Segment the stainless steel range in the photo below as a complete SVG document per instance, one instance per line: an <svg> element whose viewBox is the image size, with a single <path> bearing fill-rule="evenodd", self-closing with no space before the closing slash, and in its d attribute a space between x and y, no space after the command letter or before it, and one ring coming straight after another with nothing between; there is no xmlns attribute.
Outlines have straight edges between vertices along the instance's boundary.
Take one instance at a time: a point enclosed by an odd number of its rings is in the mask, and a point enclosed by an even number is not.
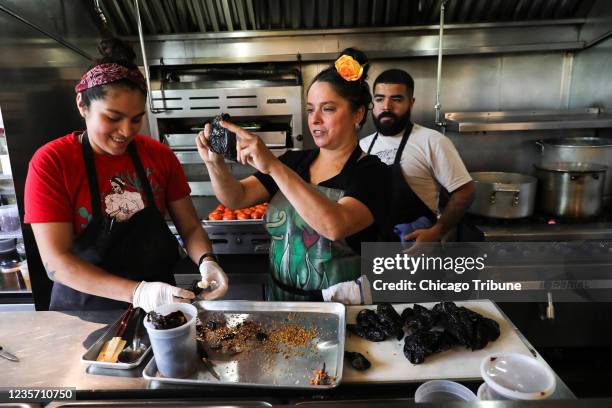
<svg viewBox="0 0 612 408"><path fill-rule="evenodd" d="M153 76L161 78L158 88L151 92L153 108L149 112L150 135L170 146L181 163L192 191L191 196L200 219L205 220L218 203L214 195L209 175L197 151L195 137L205 124L221 113L229 114L232 121L257 134L277 156L290 149L301 149L303 137L302 128L302 95L301 76L297 70L268 67L257 69L192 67L152 67ZM213 248L216 254L242 254L267 253L269 239L262 222L251 222L230 221L213 225L203 224L213 243ZM239 179L249 176L255 171L252 167L228 161L231 173Z"/></svg>
<svg viewBox="0 0 612 408"><path fill-rule="evenodd" d="M469 216L466 217L460 229L460 240L465 241L516 242L530 241L535 242L555 242L589 240L598 240L603 241L612 240L612 220L610 216L603 216L596 219L586 220L569 220L557 219L538 215L530 217L508 220Z"/></svg>

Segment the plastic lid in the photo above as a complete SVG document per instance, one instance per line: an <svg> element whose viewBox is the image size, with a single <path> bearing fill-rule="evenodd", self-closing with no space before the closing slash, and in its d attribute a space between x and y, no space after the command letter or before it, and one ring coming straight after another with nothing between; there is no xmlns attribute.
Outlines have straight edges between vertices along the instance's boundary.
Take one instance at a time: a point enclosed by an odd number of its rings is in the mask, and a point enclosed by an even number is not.
<svg viewBox="0 0 612 408"><path fill-rule="evenodd" d="M554 392L556 385L555 377L552 371L544 364L531 356L517 353L502 353L490 355L484 358L481 364L481 374L488 387L493 391L500 395L509 399L518 400L533 400L546 399Z"/></svg>

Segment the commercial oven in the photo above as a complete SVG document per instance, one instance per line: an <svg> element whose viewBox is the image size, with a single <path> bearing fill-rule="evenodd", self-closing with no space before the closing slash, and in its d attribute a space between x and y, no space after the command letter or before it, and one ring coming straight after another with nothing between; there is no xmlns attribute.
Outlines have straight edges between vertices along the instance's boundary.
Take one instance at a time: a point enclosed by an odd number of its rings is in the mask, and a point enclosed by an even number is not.
<svg viewBox="0 0 612 408"><path fill-rule="evenodd" d="M150 135L168 145L175 153L184 170L191 189L191 195L199 218L204 221L204 226L213 243L213 250L218 254L267 254L269 239L262 222L226 221L211 225L205 222L208 215L219 203L215 197L207 170L197 151L195 137L205 124L221 113L229 114L231 121L258 135L278 157L289 149L301 149L303 140L302 117L302 94L301 77L299 71L268 66L260 69L222 68L190 67L177 68L151 67L152 73L160 78L159 87L151 92L152 104L149 114ZM256 171L250 166L228 160L228 165L232 174L239 179L247 177Z"/></svg>

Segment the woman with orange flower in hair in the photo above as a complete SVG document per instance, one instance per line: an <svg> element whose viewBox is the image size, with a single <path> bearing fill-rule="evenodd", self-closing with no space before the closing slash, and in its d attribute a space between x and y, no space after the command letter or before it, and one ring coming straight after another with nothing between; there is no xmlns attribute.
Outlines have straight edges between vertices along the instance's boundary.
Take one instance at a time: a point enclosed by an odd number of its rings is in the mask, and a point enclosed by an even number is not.
<svg viewBox="0 0 612 408"><path fill-rule="evenodd" d="M365 55L354 49L346 49L332 66L318 73L307 91L308 126L317 148L309 150L289 151L277 159L257 136L227 121L220 122L221 127L237 134L237 160L259 170L254 175L238 181L230 173L222 156L209 150L211 127L208 123L197 138L199 152L208 170L216 196L223 205L232 208L241 208L270 200L266 216L266 227L271 237L270 257L271 271L268 291L270 300L324 300L355 304L370 302L369 285L364 277L360 277L360 242L376 241L386 207L386 185L390 170L375 156L367 156L358 145L358 133L365 120L372 99L366 79L368 67Z"/></svg>

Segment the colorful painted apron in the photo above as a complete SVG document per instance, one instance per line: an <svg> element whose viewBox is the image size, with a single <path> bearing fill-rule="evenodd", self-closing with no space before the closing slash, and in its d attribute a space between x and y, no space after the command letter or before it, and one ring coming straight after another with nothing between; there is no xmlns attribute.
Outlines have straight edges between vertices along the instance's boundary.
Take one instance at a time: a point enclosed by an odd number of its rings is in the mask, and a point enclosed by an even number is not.
<svg viewBox="0 0 612 408"><path fill-rule="evenodd" d="M351 249L345 240L332 241L320 235L304 221L282 192L278 191L271 200L266 213L266 227L271 237L270 252L270 277L268 287L268 300L281 300L294 301L321 300L321 290L335 284L357 278L360 274L360 255ZM320 186L313 186L316 190L327 198L336 202L344 196L344 190ZM358 145L341 171L349 171L349 177L362 152Z"/></svg>

